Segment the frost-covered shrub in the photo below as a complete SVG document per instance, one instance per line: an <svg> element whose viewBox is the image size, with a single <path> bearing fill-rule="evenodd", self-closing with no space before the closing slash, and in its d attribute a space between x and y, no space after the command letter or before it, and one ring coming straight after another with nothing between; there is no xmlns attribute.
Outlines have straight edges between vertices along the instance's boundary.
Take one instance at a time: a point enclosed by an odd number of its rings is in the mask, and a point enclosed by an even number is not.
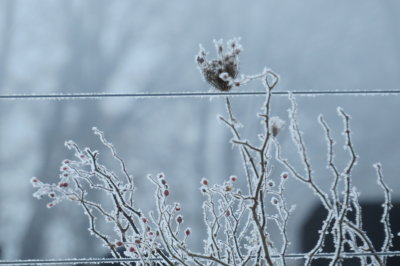
<svg viewBox="0 0 400 266"><path fill-rule="evenodd" d="M232 132L232 142L242 155L245 171L245 176L231 176L217 184L211 184L205 177L200 182L200 192L204 197L202 208L206 229L203 252L193 252L186 242L193 230L185 226L180 203L174 203L169 200L171 189L166 176L161 173L155 176L148 175L148 180L154 184L156 209L144 214L140 209L140 202L134 202L135 185L133 176L129 174L124 161L118 155L115 148L97 128L93 128L94 133L109 150L120 165L119 174L99 162L99 152L86 148L82 149L72 141L66 142L66 147L75 152L75 159L64 160L61 165L60 181L56 184L47 184L35 177L30 181L37 190L33 195L38 198L46 196L52 200L47 206L53 207L65 199L79 204L89 219L89 231L100 239L116 258L125 257L137 259L144 264L159 261L169 265L204 265L286 265L287 250L290 243L287 228L290 216L294 209L285 199L285 185L288 179L293 178L311 189L328 212L319 232L319 239L312 250L305 257L305 265L309 265L323 249L326 235L332 234L335 244L335 252L331 260L331 265L340 265L346 247L357 253L369 252L370 256L358 256L361 264L385 265L386 258L379 255L378 251L388 252L392 244L392 235L389 222L389 212L391 208L390 190L383 181L381 164L375 164L379 184L385 196L382 220L386 238L381 248L375 247L362 227L361 208L358 202L359 195L351 180L353 170L357 160L350 125L350 116L341 108L336 109L344 124L344 135L350 159L346 167L341 170L335 163L331 130L321 114L319 121L325 132L328 150L327 165L332 173L332 183L329 190L325 191L317 185L307 153L304 139L297 120L297 107L294 98L290 95L291 106L286 125L293 139L292 149L297 149L305 170L298 169L282 155L282 149L277 137L286 124L283 119L272 115L272 92L279 81L279 76L266 68L262 73L250 76L244 74L238 79L240 45L236 39L229 42L226 51L221 41L216 42L217 58L207 62L205 49L201 48L196 60L205 80L221 91L226 91L254 80L260 80L266 92L266 99L262 107L262 113L258 115L264 126L257 144L248 141L241 134L239 121L235 118L230 99L226 97L227 117L218 117ZM90 195L94 190L100 191L113 202L112 208L106 208L99 203L91 200ZM101 231L95 223L101 217L113 226L115 235L111 236ZM272 180L272 158L286 168L277 182ZM280 240L272 239L269 223L275 223L280 232ZM245 180L246 188L237 186L239 178ZM125 250L123 256L118 250ZM355 213L355 218L348 214Z"/></svg>

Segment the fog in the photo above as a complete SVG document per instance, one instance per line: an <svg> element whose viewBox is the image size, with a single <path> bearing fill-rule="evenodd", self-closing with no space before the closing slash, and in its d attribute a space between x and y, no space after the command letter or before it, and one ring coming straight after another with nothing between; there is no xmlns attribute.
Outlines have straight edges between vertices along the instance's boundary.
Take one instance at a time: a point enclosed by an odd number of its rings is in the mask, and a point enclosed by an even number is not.
<svg viewBox="0 0 400 266"><path fill-rule="evenodd" d="M240 37L242 46L240 72L254 75L267 67L279 74L281 79L276 91L317 90L399 90L400 76L400 3L396 1L262 1L176 1L171 1L40 0L34 1L0 0L0 94L105 93L172 92L208 92L212 87L203 81L194 59L201 43L214 56L213 39ZM79 207L67 201L51 209L46 208L46 200L37 200L32 197L34 190L29 182L33 175L47 182L57 182L61 161L74 155L63 146L66 140L72 139L82 146L107 152L91 129L94 125L102 130L125 160L138 188L135 201L146 211L152 208L153 187L146 178L147 174L165 173L171 185L173 199L181 202L186 215L185 223L195 229L190 243L199 250L204 228L200 207L203 199L198 189L201 178L206 177L212 182L220 182L232 174L244 176L240 154L230 143L231 133L217 118L218 114L226 115L225 98L121 98L60 100L0 100L0 237L1 259L100 257L107 252L98 239L89 235L87 219ZM324 95L313 97L298 96L299 122L304 134L312 164L322 187L327 186L331 180L326 167L326 145L323 131L317 120L319 114L324 114L337 141L338 163L344 165L349 155L343 148L343 123L335 110L338 105L351 115L355 149L360 158L352 179L361 193L361 200L368 202L383 202L383 193L377 186L373 163L382 162L384 175L396 201L400 198L398 170L400 155L399 121L400 99L395 95L357 96ZM292 178L288 183L288 203L298 205L290 223L291 253L300 251L299 233L304 222L318 201L306 187ZM262 95L232 98L233 110L243 125L242 132L246 138L255 140L261 131L261 124L257 115L264 101ZM288 122L287 112L290 104L286 96L273 96L273 114ZM296 158L297 152L286 127L279 137L287 157ZM263 89L258 81L241 88L233 88L238 91L259 91Z"/></svg>

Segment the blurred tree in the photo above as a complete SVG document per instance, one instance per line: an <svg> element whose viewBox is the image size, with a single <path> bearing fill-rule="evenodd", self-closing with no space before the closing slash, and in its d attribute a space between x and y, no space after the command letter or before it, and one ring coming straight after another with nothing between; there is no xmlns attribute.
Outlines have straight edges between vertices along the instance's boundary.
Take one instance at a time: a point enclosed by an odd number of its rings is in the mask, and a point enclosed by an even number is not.
<svg viewBox="0 0 400 266"><path fill-rule="evenodd" d="M107 21L110 2L103 1L96 1L96 5L90 5L85 2L61 2L66 24L64 36L67 50L67 59L62 65L58 79L59 88L71 88L73 92L80 92L84 88L90 88L94 92L104 92L110 80L118 69L119 65L131 46L134 34L128 28L128 32L121 31L112 53L107 54L101 45L104 32ZM69 137L69 133L87 129L96 124L102 119L100 106L98 101L89 101L85 103L85 111L80 109L79 116L74 116L72 125L68 120L67 111L68 107L74 103L61 101L54 103L49 111L51 115L47 119L42 133L41 166L37 174L43 177L54 177L54 182L58 182L55 170L62 160L60 146ZM80 256L95 253L96 247L93 243L94 239L80 232L87 229L87 218L80 215L74 216L73 210L67 215L56 209L52 213L46 210L41 202L33 202L32 207L34 211L22 240L21 258L41 258L46 254L44 237L46 233L46 229L56 215L64 217L73 224L71 234L79 244L76 248ZM82 134L81 141L89 145L93 142L92 138ZM80 107L76 104L75 109Z"/></svg>

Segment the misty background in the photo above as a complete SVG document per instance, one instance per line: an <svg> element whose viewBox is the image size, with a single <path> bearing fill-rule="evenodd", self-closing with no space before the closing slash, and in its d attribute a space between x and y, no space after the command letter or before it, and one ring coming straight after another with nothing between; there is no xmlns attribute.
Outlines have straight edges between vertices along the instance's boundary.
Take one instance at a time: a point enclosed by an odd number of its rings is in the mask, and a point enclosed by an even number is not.
<svg viewBox="0 0 400 266"><path fill-rule="evenodd" d="M276 90L357 90L400 89L400 3L396 1L262 1L205 0L201 1L171 1L40 0L34 1L0 0L0 94L83 93L103 92L112 93L209 91L210 85L203 81L194 61L200 43L214 56L213 39L240 37L244 50L241 54L241 73L251 74L260 73L265 66L280 74L281 81ZM73 158L73 153L64 148L64 141L71 139L83 146L107 153L90 129L97 126L115 146L124 159L137 184L137 204L145 211L151 209L153 188L145 175L164 172L171 187L171 201L181 201L186 225L193 228L192 246L198 250L204 231L201 208L202 198L198 188L201 177L207 177L212 183L224 181L231 173L244 178L240 155L229 142L231 135L229 130L216 119L218 114L225 115L224 96L211 99L205 98L155 98L141 99L125 98L69 100L0 100L0 236L1 259L96 257L103 256L107 251L99 240L89 235L87 218L78 206L66 201L51 209L46 208L46 198L40 201L31 197L34 190L28 182L33 175L46 182L57 182L60 164L66 158ZM297 97L300 125L304 133L312 165L322 187L329 187L331 176L326 167L326 147L323 131L317 121L318 114L323 113L333 132L339 165L345 166L349 154L343 150L342 122L335 111L339 105L351 115L355 150L360 157L353 178L364 202L383 202L383 193L377 185L373 163L381 161L386 181L393 190L393 199L400 200L400 181L398 167L400 156L399 120L400 100L399 96L327 96ZM290 252L298 252L300 248L299 230L318 202L309 189L292 178L288 182L288 203L298 205L290 223L289 234L291 243ZM233 97L232 104L236 115L244 126L242 133L247 139L256 139L262 125L256 115L264 100L262 96ZM279 137L286 157L292 158L296 165L297 152L286 127ZM286 97L276 95L272 101L272 112L286 121L289 102ZM263 90L259 81L235 90ZM278 178L282 168L277 167L272 175Z"/></svg>

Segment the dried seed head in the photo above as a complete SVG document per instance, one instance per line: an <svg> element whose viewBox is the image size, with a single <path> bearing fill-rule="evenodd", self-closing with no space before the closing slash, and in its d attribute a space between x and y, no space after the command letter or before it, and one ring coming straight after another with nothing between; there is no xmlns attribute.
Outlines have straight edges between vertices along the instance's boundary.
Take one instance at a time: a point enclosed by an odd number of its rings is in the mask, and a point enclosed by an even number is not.
<svg viewBox="0 0 400 266"><path fill-rule="evenodd" d="M283 120L278 117L271 117L270 120L270 124L271 128L270 128L272 136L275 137L277 136L283 127L284 127L285 123Z"/></svg>
<svg viewBox="0 0 400 266"><path fill-rule="evenodd" d="M239 60L238 56L241 51L241 47L238 43L238 38L228 42L228 46L226 50L224 49L222 41L216 41L215 44L217 52L217 58L210 61L206 60L206 54L205 50L201 47L196 59L199 68L205 80L218 90L223 91L229 91L235 84L231 82L237 77L239 70Z"/></svg>
<svg viewBox="0 0 400 266"><path fill-rule="evenodd" d="M225 186L225 191L227 192L232 191L232 186L228 185Z"/></svg>

